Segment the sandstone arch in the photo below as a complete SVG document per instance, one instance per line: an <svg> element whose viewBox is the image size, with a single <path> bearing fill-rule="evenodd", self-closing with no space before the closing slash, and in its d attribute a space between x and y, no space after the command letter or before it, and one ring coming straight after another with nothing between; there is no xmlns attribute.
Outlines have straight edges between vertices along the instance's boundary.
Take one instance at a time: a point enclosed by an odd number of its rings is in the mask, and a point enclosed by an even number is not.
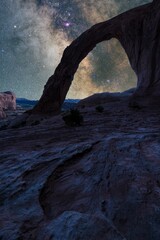
<svg viewBox="0 0 160 240"><path fill-rule="evenodd" d="M80 63L93 48L99 43L106 40L110 40L111 38L115 38L119 40L129 59L131 65L137 76L137 87L130 102L132 106L136 104L148 105L151 103L159 103L160 97L160 40L160 0L154 0L153 2L133 9L119 15L107 21L96 24L82 34L65 49L61 60L54 73L49 79L46 84L42 95L37 105L33 109L31 113L51 113L55 114L59 113L62 104L71 84L75 73Z"/></svg>

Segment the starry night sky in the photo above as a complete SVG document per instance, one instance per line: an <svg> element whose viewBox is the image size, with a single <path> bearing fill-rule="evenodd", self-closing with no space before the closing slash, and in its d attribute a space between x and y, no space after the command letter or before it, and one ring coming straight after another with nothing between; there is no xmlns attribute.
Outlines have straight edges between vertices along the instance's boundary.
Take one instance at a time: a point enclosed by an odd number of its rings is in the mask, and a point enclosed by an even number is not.
<svg viewBox="0 0 160 240"><path fill-rule="evenodd" d="M15 92L18 97L24 97L30 99L39 99L42 93L45 84L50 75L54 74L54 70L59 62L64 49L68 45L85 30L97 22L104 21L118 14L136 6L150 2L152 1L147 0L71 0L0 0L0 91L10 90ZM83 98L96 92L109 91L123 91L136 85L136 78L129 65L128 60L122 48L118 42L119 41L113 40L99 44L81 63L67 97L72 98Z"/></svg>

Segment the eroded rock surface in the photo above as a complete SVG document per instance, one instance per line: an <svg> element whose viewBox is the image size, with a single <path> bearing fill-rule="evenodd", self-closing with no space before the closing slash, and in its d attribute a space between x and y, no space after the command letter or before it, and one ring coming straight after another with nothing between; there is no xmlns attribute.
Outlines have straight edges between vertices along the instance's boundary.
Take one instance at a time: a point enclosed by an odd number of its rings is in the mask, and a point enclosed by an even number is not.
<svg viewBox="0 0 160 240"><path fill-rule="evenodd" d="M0 237L4 240L14 240L18 239L29 240L35 239L40 240L76 240L80 239L89 240L136 240L160 240L160 234L160 119L159 109L136 108L132 109L128 107L129 93L121 94L100 94L93 96L78 103L78 108L85 119L83 125L78 127L67 127L60 116L44 119L37 125L31 126L27 125L19 128L11 128L0 131L0 174L1 178L0 191ZM105 110L101 113L96 111L95 106L102 105Z"/></svg>
<svg viewBox="0 0 160 240"><path fill-rule="evenodd" d="M9 91L8 92L0 93L0 118L5 118L6 116L4 109L5 110L16 110L16 97L14 93Z"/></svg>

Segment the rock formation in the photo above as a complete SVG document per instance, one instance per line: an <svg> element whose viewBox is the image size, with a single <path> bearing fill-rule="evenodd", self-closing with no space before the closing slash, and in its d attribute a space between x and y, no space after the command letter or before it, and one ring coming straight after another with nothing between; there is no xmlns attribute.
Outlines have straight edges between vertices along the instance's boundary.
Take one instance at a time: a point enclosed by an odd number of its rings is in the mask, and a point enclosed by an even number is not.
<svg viewBox="0 0 160 240"><path fill-rule="evenodd" d="M2 93L0 93L0 118L2 118L6 117L5 111L3 110L16 110L16 97L14 93L9 91Z"/></svg>
<svg viewBox="0 0 160 240"><path fill-rule="evenodd" d="M135 8L117 16L107 21L96 24L73 41L70 46L65 49L60 63L56 69L54 75L50 77L44 89L43 94L38 103L32 111L32 113L53 113L55 114L59 112L62 104L71 84L75 73L80 63L93 48L100 42L114 38L118 39L126 52L131 65L137 76L137 88L130 101L131 106L143 105L147 106L151 104L159 104L160 100L160 60L159 62L160 54L160 3L158 0L145 5Z"/></svg>
<svg viewBox="0 0 160 240"><path fill-rule="evenodd" d="M116 93L112 94L97 94L78 103L78 108L84 118L83 126L71 127L66 126L60 115L45 119L37 125L18 127L0 131L0 217L0 239L5 240L99 240L160 240L160 136L159 132L160 126L160 121L157 109L145 109L129 108L127 103L132 93L127 91L125 94ZM101 113L96 111L96 106L102 105L105 110Z"/></svg>

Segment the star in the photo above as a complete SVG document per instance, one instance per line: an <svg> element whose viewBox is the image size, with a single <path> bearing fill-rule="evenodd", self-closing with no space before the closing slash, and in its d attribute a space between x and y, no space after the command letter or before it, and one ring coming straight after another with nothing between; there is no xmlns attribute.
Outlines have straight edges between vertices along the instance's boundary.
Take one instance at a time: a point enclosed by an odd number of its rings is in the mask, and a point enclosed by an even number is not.
<svg viewBox="0 0 160 240"><path fill-rule="evenodd" d="M66 27L70 27L71 25L71 23L69 22L65 22L62 24Z"/></svg>

